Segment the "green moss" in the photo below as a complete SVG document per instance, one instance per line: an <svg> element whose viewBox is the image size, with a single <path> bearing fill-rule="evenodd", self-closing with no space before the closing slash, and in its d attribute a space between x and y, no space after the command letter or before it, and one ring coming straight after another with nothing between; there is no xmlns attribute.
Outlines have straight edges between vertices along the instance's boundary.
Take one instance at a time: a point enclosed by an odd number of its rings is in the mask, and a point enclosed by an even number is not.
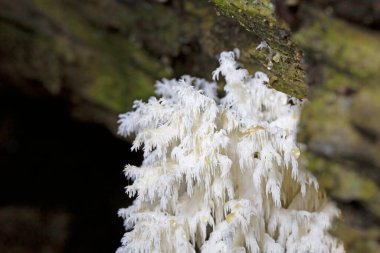
<svg viewBox="0 0 380 253"><path fill-rule="evenodd" d="M380 137L380 127L378 115L380 111L380 89L377 85L372 87L366 87L360 90L354 97L352 101L352 107L351 119L354 124L362 129L366 131L374 136ZM377 164L380 168L380 157L377 160Z"/></svg>
<svg viewBox="0 0 380 253"><path fill-rule="evenodd" d="M46 0L33 0L34 5L48 17L52 19L55 24L60 26L65 31L70 33L76 37L82 40L87 41L91 41L96 40L99 38L101 31L95 29L87 25L88 23L84 17L76 10L68 5L61 2L58 2Z"/></svg>
<svg viewBox="0 0 380 253"><path fill-rule="evenodd" d="M230 17L235 18L247 29L251 30L256 28L255 32L259 33L258 35L263 37L267 37L269 33L265 32L265 28L269 27L272 28L274 27L279 28L285 28L284 24L279 23L274 16L274 7L270 0L258 1L250 1L238 0L234 1L230 0L214 0L215 5L222 11ZM257 26L257 23L261 21L261 26L265 27L263 29Z"/></svg>
<svg viewBox="0 0 380 253"><path fill-rule="evenodd" d="M337 19L331 19L326 16L319 15L315 22L310 26L301 30L293 37L296 42L306 48L312 49L327 56L332 64L333 64L338 68L349 70L352 74L361 78L366 78L372 75L378 75L378 71L380 68L380 52L378 48L380 36L369 33L364 33L360 30Z"/></svg>
<svg viewBox="0 0 380 253"><path fill-rule="evenodd" d="M133 101L139 99L146 99L153 94L153 80L151 79L143 73L137 71L133 74L132 79L126 78L112 68L108 67L103 67L94 77L94 83L87 89L87 94L91 99L105 107L116 112L121 112L126 110L131 107ZM139 84L138 88L132 84Z"/></svg>
<svg viewBox="0 0 380 253"><path fill-rule="evenodd" d="M314 9L310 9L304 10L310 16L312 21L305 26L293 35L293 40L299 45L318 57L325 63L323 71L324 81L323 86L329 90L335 89L342 86L356 89L364 84L367 85L377 84L380 80L380 52L378 48L380 37L378 34L363 30L327 15Z"/></svg>
<svg viewBox="0 0 380 253"><path fill-rule="evenodd" d="M155 80L159 78L171 75L170 70L137 46L130 42L128 38L119 33L115 34L111 34L99 29L92 23L82 15L82 10L78 9L75 4L65 4L44 0L34 0L34 3L48 16L77 42L79 41L79 45L65 36L57 37L55 41L55 45L53 53L58 55L68 62L78 61L85 70L85 79L78 80L84 83L78 83L81 90L82 95L94 103L101 105L113 111L120 112L127 110L135 99L145 99L152 95L154 89L153 85ZM166 45L171 41L175 41L171 32L166 33L160 32L159 45ZM82 42L85 46L85 50L79 46ZM160 22L161 26L169 22ZM169 20L172 15L167 15ZM76 51L74 47L80 47Z"/></svg>
<svg viewBox="0 0 380 253"><path fill-rule="evenodd" d="M378 243L378 239L380 236L380 229L371 226L370 228L364 229L353 227L349 225L344 222L336 222L336 223L332 232L333 234L343 240L345 248L347 252L356 253L363 253L361 252L374 253L379 252L380 248ZM347 219L352 219L351 217L347 217ZM345 219L345 217L342 218Z"/></svg>
<svg viewBox="0 0 380 253"><path fill-rule="evenodd" d="M353 200L365 202L373 201L379 194L379 189L374 181L357 173L351 165L332 161L329 161L317 156L307 153L304 158L307 160L308 168L311 171L317 176L320 186L328 191L329 195L342 201L353 201Z"/></svg>
<svg viewBox="0 0 380 253"><path fill-rule="evenodd" d="M161 68L159 64L145 55L142 51L123 41L115 39L106 44L109 46L108 51L117 50L111 53L111 57L102 57L100 62L94 70L93 74L94 78L94 82L88 86L87 93L91 98L105 106L117 112L124 111L129 108L134 100L141 99L146 99L153 94L155 80L162 76L167 76L172 74L165 69ZM123 53L116 54L118 50L123 50Z"/></svg>
<svg viewBox="0 0 380 253"><path fill-rule="evenodd" d="M302 57L300 51L287 37L290 33L287 27L281 22L274 17L274 8L270 1L246 1L240 0L236 1L226 0L215 0L213 1L221 13L236 20L248 31L259 37L255 44L251 44L249 47L241 48L243 53L241 59L244 63L252 64L261 66L261 70L267 73L271 80L270 85L274 88L295 97L302 98L306 97L308 90L305 80L305 73L300 62ZM272 55L264 50L259 52L256 49L257 44L264 40L267 42L272 50ZM274 65L271 67L269 62Z"/></svg>
<svg viewBox="0 0 380 253"><path fill-rule="evenodd" d="M304 165L317 176L320 188L327 190L329 196L342 203L348 203L352 201L358 201L365 209L360 212L366 212L368 216L357 216L357 213L350 209L347 210L343 207L342 217L336 221L331 232L335 236L341 239L344 243L345 249L351 252L369 252L373 253L378 252L379 248L377 241L380 235L380 231L376 224L369 223L369 216L380 217L380 211L378 207L380 202L380 195L378 187L372 178L366 177L360 174L352 164L346 162L332 161L307 152L303 154L301 162Z"/></svg>

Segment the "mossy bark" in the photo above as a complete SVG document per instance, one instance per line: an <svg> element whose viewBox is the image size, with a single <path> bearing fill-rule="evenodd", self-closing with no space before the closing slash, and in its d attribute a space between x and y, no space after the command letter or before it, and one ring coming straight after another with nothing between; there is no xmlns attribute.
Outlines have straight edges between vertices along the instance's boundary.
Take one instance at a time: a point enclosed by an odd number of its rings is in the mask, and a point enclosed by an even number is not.
<svg viewBox="0 0 380 253"><path fill-rule="evenodd" d="M300 48L293 43L290 37L290 31L286 24L275 17L274 13L275 9L274 5L269 0L263 1L248 1L240 0L236 1L230 0L214 0L214 2L220 12L229 17L236 20L243 27L249 32L256 35L260 41L265 41L271 49L271 53L267 51L263 52L256 50L258 40L253 41L253 43L245 48L241 48L243 53L242 60L248 62L254 62L267 68L265 71L270 77L270 85L276 89L298 98L305 98L308 90L305 80L305 72L301 63L302 57L302 52Z"/></svg>

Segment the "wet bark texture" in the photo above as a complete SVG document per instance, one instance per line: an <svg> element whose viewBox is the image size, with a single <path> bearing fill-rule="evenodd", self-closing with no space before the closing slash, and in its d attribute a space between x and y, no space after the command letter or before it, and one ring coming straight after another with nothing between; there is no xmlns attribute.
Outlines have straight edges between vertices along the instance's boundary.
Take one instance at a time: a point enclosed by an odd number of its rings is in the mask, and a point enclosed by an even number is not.
<svg viewBox="0 0 380 253"><path fill-rule="evenodd" d="M69 0L0 0L0 87L13 87L26 96L35 98L50 97L64 100L72 117L76 120L102 124L115 133L118 113L129 110L134 99L145 99L153 94L155 79L179 77L183 74L189 74L210 79L212 70L217 66L217 56L222 50L241 49L241 61L250 72L265 71L270 77L270 86L297 98L309 100L304 109L299 140L307 145L307 150L302 154L303 163L318 176L321 185L339 205L343 212L343 221L337 223L334 232L345 241L348 252L379 252L380 226L380 85L380 0L359 1L299 0L215 0L209 1L187 0L87 0L83 1ZM264 40L271 49L256 50L257 45Z"/></svg>

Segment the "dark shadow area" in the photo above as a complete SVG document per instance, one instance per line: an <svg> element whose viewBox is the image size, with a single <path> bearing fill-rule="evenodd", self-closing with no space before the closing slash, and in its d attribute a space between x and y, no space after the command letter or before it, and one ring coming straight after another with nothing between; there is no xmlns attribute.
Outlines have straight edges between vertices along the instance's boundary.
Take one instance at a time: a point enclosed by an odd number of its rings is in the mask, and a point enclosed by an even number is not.
<svg viewBox="0 0 380 253"><path fill-rule="evenodd" d="M130 204L131 200L124 194L124 188L127 183L122 171L125 164L140 164L140 153L130 153L130 145L114 136L105 128L99 125L78 122L72 119L69 114L68 105L58 98L46 97L31 98L12 89L0 85L0 166L2 173L0 179L0 253L13 252L114 252L119 245L123 232L122 219L117 217L117 210Z"/></svg>

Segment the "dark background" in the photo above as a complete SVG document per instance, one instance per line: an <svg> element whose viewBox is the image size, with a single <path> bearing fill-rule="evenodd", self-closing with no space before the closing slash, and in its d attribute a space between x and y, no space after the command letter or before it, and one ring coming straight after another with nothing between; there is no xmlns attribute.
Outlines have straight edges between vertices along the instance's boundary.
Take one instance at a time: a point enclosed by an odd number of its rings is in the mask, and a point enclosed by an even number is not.
<svg viewBox="0 0 380 253"><path fill-rule="evenodd" d="M0 94L1 107L0 112L0 167L2 171L0 181L0 252L111 252L117 248L123 233L122 219L117 217L117 209L128 206L131 202L124 193L124 187L127 183L122 172L125 163L139 165L141 158L139 153L131 153L129 144L113 135L105 127L98 124L84 123L73 119L68 112L68 107L64 100L47 96L35 98L28 97L13 88L2 86Z"/></svg>

